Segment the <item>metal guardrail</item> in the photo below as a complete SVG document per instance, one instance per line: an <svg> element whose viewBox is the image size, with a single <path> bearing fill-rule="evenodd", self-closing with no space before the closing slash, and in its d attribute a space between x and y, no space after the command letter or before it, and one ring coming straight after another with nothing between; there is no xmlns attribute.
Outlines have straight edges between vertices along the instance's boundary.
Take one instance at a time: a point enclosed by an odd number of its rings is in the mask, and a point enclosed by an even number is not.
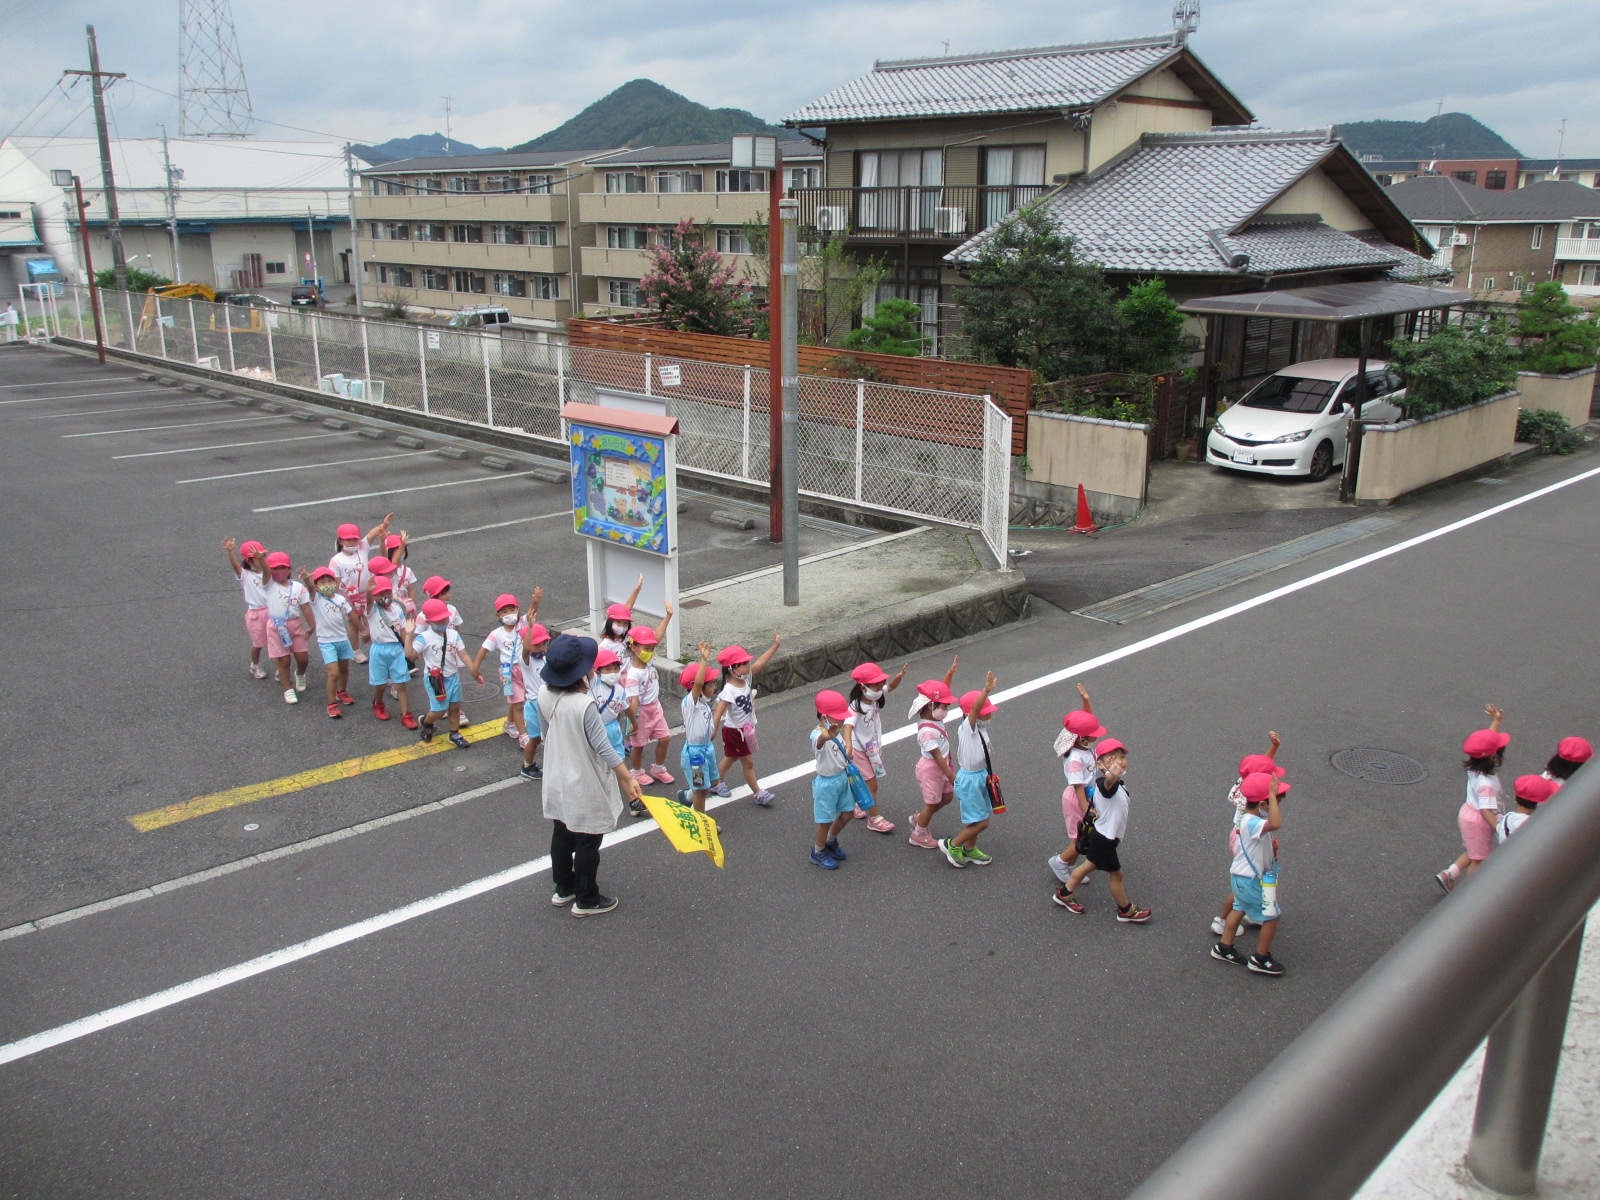
<svg viewBox="0 0 1600 1200"><path fill-rule="evenodd" d="M1586 917L1600 897L1600 769L1585 767L1463 886L1436 908L1135 1191L1128 1200L1341 1200L1351 1198L1487 1035L1489 1043L1466 1165L1482 1184L1506 1194L1526 1194L1534 1187Z"/></svg>

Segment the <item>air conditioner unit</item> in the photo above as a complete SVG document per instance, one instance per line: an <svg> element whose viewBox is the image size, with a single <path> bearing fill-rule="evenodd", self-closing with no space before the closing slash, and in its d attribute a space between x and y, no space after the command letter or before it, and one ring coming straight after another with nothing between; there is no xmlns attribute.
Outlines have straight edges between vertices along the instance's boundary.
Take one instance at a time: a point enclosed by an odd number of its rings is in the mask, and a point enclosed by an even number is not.
<svg viewBox="0 0 1600 1200"><path fill-rule="evenodd" d="M1454 246L1467 246L1471 244L1471 239L1469 235L1462 233L1457 233L1452 236L1450 244Z"/></svg>
<svg viewBox="0 0 1600 1200"><path fill-rule="evenodd" d="M822 206L817 209L815 225L819 231L830 232L842 231L848 228L848 211L846 206Z"/></svg>
<svg viewBox="0 0 1600 1200"><path fill-rule="evenodd" d="M196 366L214 371L221 371L220 356L205 356L196 360Z"/></svg>
<svg viewBox="0 0 1600 1200"><path fill-rule="evenodd" d="M967 214L965 209L961 207L938 207L935 213L935 231L940 234L960 234L965 232L967 227Z"/></svg>

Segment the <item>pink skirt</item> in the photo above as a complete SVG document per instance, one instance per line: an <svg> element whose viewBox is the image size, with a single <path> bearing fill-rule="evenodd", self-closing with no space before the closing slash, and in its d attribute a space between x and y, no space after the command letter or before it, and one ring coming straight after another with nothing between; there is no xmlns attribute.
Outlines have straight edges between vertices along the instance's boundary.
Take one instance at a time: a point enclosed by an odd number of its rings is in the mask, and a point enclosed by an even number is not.
<svg viewBox="0 0 1600 1200"><path fill-rule="evenodd" d="M1076 838L1080 821L1084 812L1084 807L1079 799L1076 787L1069 785L1064 790L1062 794L1062 807L1067 831L1069 838Z"/></svg>
<svg viewBox="0 0 1600 1200"><path fill-rule="evenodd" d="M950 799L953 792L953 785L932 757L920 757L914 772L920 786L924 803L931 806L936 806Z"/></svg>
<svg viewBox="0 0 1600 1200"><path fill-rule="evenodd" d="M1465 849L1470 860L1480 862L1486 859L1493 848L1494 832L1482 818L1479 809L1464 803L1458 811L1458 824Z"/></svg>

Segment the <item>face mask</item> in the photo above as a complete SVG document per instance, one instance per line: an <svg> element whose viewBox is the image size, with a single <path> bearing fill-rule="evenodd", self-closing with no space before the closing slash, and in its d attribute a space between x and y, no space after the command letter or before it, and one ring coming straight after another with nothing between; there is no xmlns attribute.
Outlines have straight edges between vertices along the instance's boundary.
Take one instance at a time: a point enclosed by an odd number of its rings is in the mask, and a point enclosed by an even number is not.
<svg viewBox="0 0 1600 1200"><path fill-rule="evenodd" d="M358 540L350 540L346 541L341 541L340 545L342 550L347 553L353 552L359 543Z"/></svg>
<svg viewBox="0 0 1600 1200"><path fill-rule="evenodd" d="M875 701L881 698L884 694L884 690L881 688L865 688L863 694L866 699Z"/></svg>
<svg viewBox="0 0 1600 1200"><path fill-rule="evenodd" d="M330 581L322 581L317 584L317 590L320 595L324 597L331 597L337 590L337 584Z"/></svg>
<svg viewBox="0 0 1600 1200"><path fill-rule="evenodd" d="M608 670L600 672L600 679L609 685L615 683L620 675L620 670Z"/></svg>
<svg viewBox="0 0 1600 1200"><path fill-rule="evenodd" d="M626 623L618 620L613 620L609 626L610 633L614 637L619 638L625 634L628 627Z"/></svg>
<svg viewBox="0 0 1600 1200"><path fill-rule="evenodd" d="M504 614L499 618L504 626L510 627L514 626L518 618L518 614L514 613Z"/></svg>
<svg viewBox="0 0 1600 1200"><path fill-rule="evenodd" d="M935 705L932 710L932 718L936 720L943 721L948 714L949 710L948 706L940 705Z"/></svg>
<svg viewBox="0 0 1600 1200"><path fill-rule="evenodd" d="M656 651L641 647L636 647L633 652L643 663L649 663L654 656Z"/></svg>

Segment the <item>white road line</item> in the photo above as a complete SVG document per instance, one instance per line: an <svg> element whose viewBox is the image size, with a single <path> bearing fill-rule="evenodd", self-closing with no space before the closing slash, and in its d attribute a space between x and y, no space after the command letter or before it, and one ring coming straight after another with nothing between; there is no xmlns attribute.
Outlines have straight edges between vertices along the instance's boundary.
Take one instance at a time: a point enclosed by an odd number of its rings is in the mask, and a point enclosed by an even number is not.
<svg viewBox="0 0 1600 1200"><path fill-rule="evenodd" d="M159 411L165 409L202 406L215 406L228 404L227 400L211 400L201 401L192 400L170 404L127 406L97 410L90 410L53 413L24 417L20 419L37 420L62 419L92 415L100 415L114 413Z"/></svg>
<svg viewBox="0 0 1600 1200"><path fill-rule="evenodd" d="M495 482L530 475L536 472L530 471L503 473L470 479L448 481L433 484L333 497L273 506L258 507L250 510L255 513L263 513L358 500L463 485Z"/></svg>
<svg viewBox="0 0 1600 1200"><path fill-rule="evenodd" d="M157 387L145 387L105 392L84 393L64 396L45 396L4 400L0 400L0 405L7 405L54 401L74 400L81 398L96 398L143 394L158 392L172 394L172 389Z"/></svg>
<svg viewBox="0 0 1600 1200"><path fill-rule="evenodd" d="M559 512L515 519L467 528L434 533L410 538L409 543L415 543L453 536L507 527L514 525L558 517L571 515L572 509Z"/></svg>
<svg viewBox="0 0 1600 1200"><path fill-rule="evenodd" d="M0 1046L0 1064L17 1060L197 997L515 883L549 869L549 856L543 856L428 897L141 998ZM1032 693L1172 640L1473 525L1550 494L1600 475L1599 466L1477 513L1132 644L1036 678L994 695L1000 701ZM611 846L652 832L656 823L644 820L606 835L602 845ZM769 788L813 774L814 764L806 762L762 779ZM915 725L906 725L884 736L885 743L913 737ZM740 787L726 800L712 799L707 808L723 806L748 794L748 788Z"/></svg>
<svg viewBox="0 0 1600 1200"><path fill-rule="evenodd" d="M372 456L322 463L311 463L292 466L233 473L179 480L174 482L184 484L232 479L241 477L319 468L414 457L433 453L424 450Z"/></svg>
<svg viewBox="0 0 1600 1200"><path fill-rule="evenodd" d="M66 380L53 383L18 383L0 386L5 389L27 387L40 388L62 386L81 386L96 382L112 383L123 382L141 382L135 377L110 377L101 379Z"/></svg>
<svg viewBox="0 0 1600 1200"><path fill-rule="evenodd" d="M217 420L146 427L76 433L62 436L64 438L80 438L149 432L236 423L253 423L276 420L277 416L253 417L221 419Z"/></svg>
<svg viewBox="0 0 1600 1200"><path fill-rule="evenodd" d="M345 433L332 433L328 434L302 435L289 437L176 449L159 451L134 453L112 456L113 461L146 457L201 452L215 450L331 438L346 437Z"/></svg>

